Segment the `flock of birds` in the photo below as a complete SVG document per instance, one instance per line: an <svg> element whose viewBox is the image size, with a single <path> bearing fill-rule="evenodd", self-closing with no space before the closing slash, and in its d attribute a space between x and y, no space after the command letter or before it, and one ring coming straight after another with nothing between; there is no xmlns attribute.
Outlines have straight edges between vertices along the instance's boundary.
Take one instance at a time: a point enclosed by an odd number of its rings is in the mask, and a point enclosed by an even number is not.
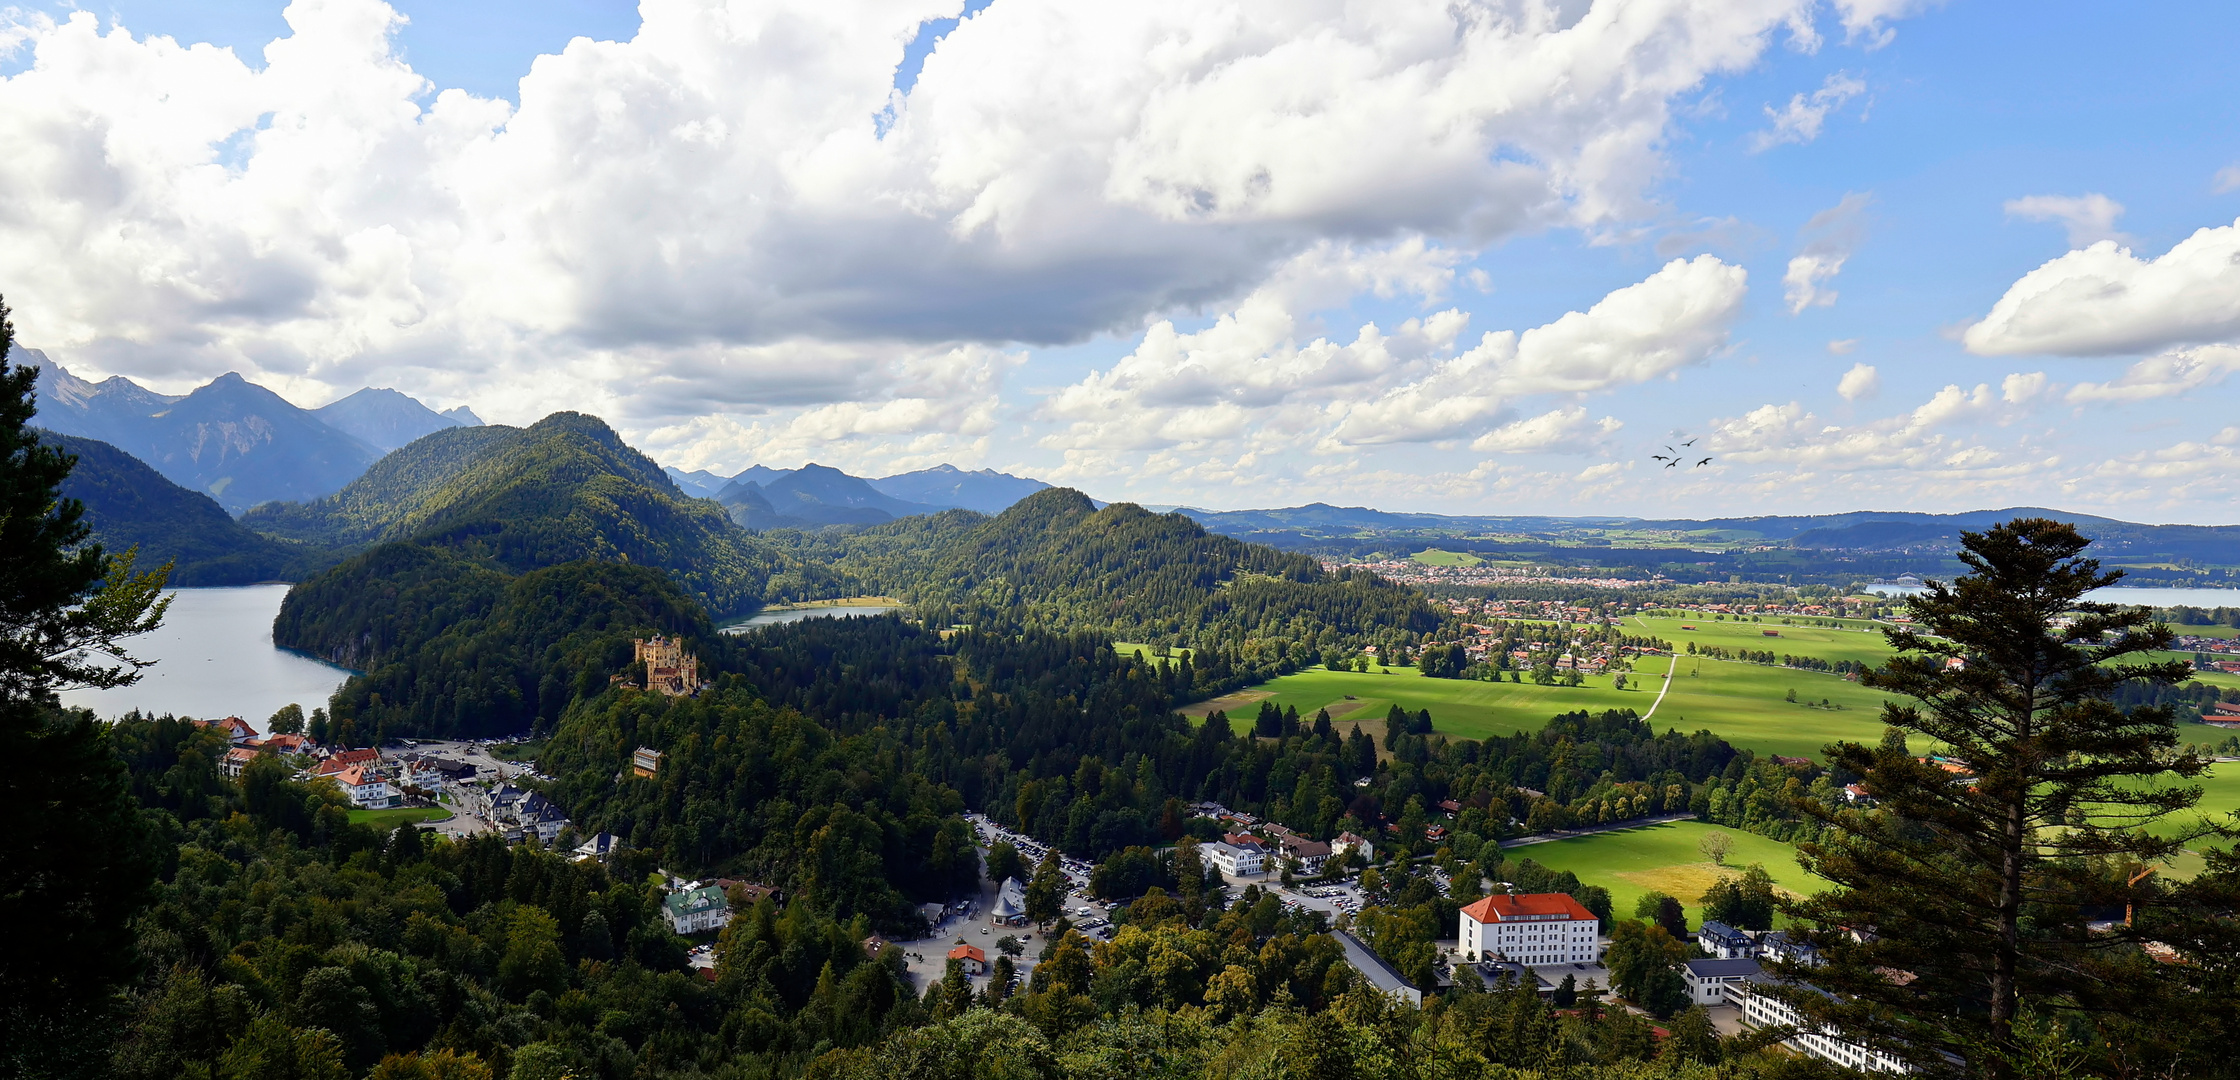
<svg viewBox="0 0 2240 1080"><path fill-rule="evenodd" d="M1664 468L1673 469L1683 462L1685 455L1681 455L1675 447L1666 445L1666 454L1651 456L1655 460L1664 462ZM1714 460L1712 456L1706 456L1695 462L1693 468L1701 468ZM1679 444L1681 448L1693 447L1698 440L1693 438Z"/></svg>

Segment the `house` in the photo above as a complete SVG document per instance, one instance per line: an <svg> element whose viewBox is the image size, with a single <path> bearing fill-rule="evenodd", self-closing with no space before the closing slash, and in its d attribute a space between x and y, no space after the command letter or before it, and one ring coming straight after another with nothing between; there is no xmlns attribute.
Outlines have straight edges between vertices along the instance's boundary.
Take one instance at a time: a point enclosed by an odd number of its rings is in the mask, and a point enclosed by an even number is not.
<svg viewBox="0 0 2240 1080"><path fill-rule="evenodd" d="M619 839L609 832L601 831L574 849L574 853L578 860L596 860L603 861L610 857L620 845Z"/></svg>
<svg viewBox="0 0 2240 1080"><path fill-rule="evenodd" d="M1795 768L1811 768L1814 762L1808 757L1797 757L1785 756L1776 754L1771 756L1772 762L1779 766Z"/></svg>
<svg viewBox="0 0 2240 1080"><path fill-rule="evenodd" d="M314 771L315 776L333 775L353 766L362 766L373 767L379 765L379 756L376 750L369 748L336 751L321 761Z"/></svg>
<svg viewBox="0 0 2240 1080"><path fill-rule="evenodd" d="M380 809L398 805L399 797L386 778L368 766L354 764L331 777L354 805L362 809Z"/></svg>
<svg viewBox="0 0 2240 1080"><path fill-rule="evenodd" d="M2240 704L2224 702L2212 703L2202 714L2202 722L2209 725L2230 728L2240 728Z"/></svg>
<svg viewBox="0 0 2240 1080"><path fill-rule="evenodd" d="M258 750L242 746L236 746L228 749L226 756L219 763L220 774L229 779L239 779L249 762L253 761L260 755Z"/></svg>
<svg viewBox="0 0 2240 1080"><path fill-rule="evenodd" d="M1374 858L1374 846L1370 841L1351 832L1341 832L1337 838L1330 844L1332 857L1345 858L1357 852L1364 861Z"/></svg>
<svg viewBox="0 0 2240 1080"><path fill-rule="evenodd" d="M1823 961L1817 947L1784 931L1777 931L1765 936L1761 941L1760 955L1767 960L1817 968Z"/></svg>
<svg viewBox="0 0 2240 1080"><path fill-rule="evenodd" d="M664 755L662 752L641 746L635 749L632 756L632 769L635 776L642 778L652 778L657 776Z"/></svg>
<svg viewBox="0 0 2240 1080"><path fill-rule="evenodd" d="M1762 969L1756 960L1742 958L1688 960L1684 963L1682 974L1692 1003L1707 1006L1723 1004L1728 1000L1730 987L1735 987L1761 975Z"/></svg>
<svg viewBox="0 0 2240 1080"><path fill-rule="evenodd" d="M715 878L712 883L724 890L727 897L736 909L750 908L766 898L776 903L779 899L779 892L777 888L759 883L727 878Z"/></svg>
<svg viewBox="0 0 2240 1080"><path fill-rule="evenodd" d="M1843 790L1846 801L1855 803L1872 798L1862 783L1851 783L1846 785Z"/></svg>
<svg viewBox="0 0 2240 1080"><path fill-rule="evenodd" d="M1801 1014L1790 1005L1764 992L1763 980L1746 980L1726 987L1727 998L1738 1006L1745 1024L1753 1028L1781 1027L1794 1029L1796 1033L1783 1041L1784 1045L1813 1057L1855 1070L1902 1073L1912 1071L1894 1056L1851 1043L1806 1022Z"/></svg>
<svg viewBox="0 0 2240 1080"><path fill-rule="evenodd" d="M300 734L280 734L271 736L262 741L259 748L267 752L284 755L309 753L312 745L309 739Z"/></svg>
<svg viewBox="0 0 2240 1080"><path fill-rule="evenodd" d="M974 945L960 944L949 951L947 959L957 962L967 976L978 976L986 973L987 965L984 951Z"/></svg>
<svg viewBox="0 0 2240 1080"><path fill-rule="evenodd" d="M1465 957L1481 959L1491 957L1533 965L1594 962L1598 953L1599 920L1572 897L1561 893L1492 895L1461 909L1459 920L1459 945Z"/></svg>
<svg viewBox="0 0 2240 1080"><path fill-rule="evenodd" d="M1724 960L1756 957L1758 953L1758 944L1746 934L1718 921L1706 920L1697 934L1697 943L1715 958Z"/></svg>
<svg viewBox="0 0 2240 1080"><path fill-rule="evenodd" d="M1240 845L1224 842L1217 842L1201 845L1201 852L1224 874L1233 877L1246 877L1260 875L1264 870L1264 851L1258 844Z"/></svg>
<svg viewBox="0 0 2240 1080"><path fill-rule="evenodd" d="M718 930L730 922L731 914L728 902L721 888L713 885L705 885L670 893L663 899L663 910L674 931L681 935Z"/></svg>
<svg viewBox="0 0 2240 1080"><path fill-rule="evenodd" d="M1016 878L1008 877L999 885L996 899L990 910L990 922L996 925L1011 926L1025 926L1029 923L1023 886Z"/></svg>
<svg viewBox="0 0 2240 1080"><path fill-rule="evenodd" d="M874 932L860 943L867 958L876 959L879 955L889 944L882 936Z"/></svg>
<svg viewBox="0 0 2240 1080"><path fill-rule="evenodd" d="M1301 872L1311 875L1319 874L1333 851L1330 844L1289 835L1279 842L1279 850L1284 858L1298 863Z"/></svg>
<svg viewBox="0 0 2240 1080"><path fill-rule="evenodd" d="M237 715L218 720L206 721L195 721L197 726L221 730L226 733L229 745L238 746L256 739L258 733Z"/></svg>

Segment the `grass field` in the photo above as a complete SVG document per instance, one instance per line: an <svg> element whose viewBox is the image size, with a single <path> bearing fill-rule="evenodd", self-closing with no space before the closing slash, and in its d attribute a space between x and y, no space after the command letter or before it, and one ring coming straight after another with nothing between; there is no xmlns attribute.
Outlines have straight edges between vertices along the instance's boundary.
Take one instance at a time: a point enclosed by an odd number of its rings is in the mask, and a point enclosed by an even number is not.
<svg viewBox="0 0 2240 1080"><path fill-rule="evenodd" d="M1655 699L1668 660L1644 656L1625 690L1615 690L1609 677L1594 677L1581 688L1426 678L1412 668L1363 673L1309 669L1186 710L1200 717L1219 707L1230 714L1232 723L1249 717L1264 696L1280 707L1296 707L1305 718L1326 707L1342 729L1349 720L1380 720L1394 703L1410 711L1429 709L1437 731L1468 739L1538 730L1553 714L1627 708L1646 715ZM1767 754L1820 757L1824 744L1844 738L1871 743L1880 737L1879 710L1886 696L1830 674L1684 657L1672 688L1652 720L1656 727L1714 731L1735 744ZM1824 698L1843 709L1808 708ZM1783 700L1793 688L1800 703Z"/></svg>
<svg viewBox="0 0 2240 1080"><path fill-rule="evenodd" d="M1485 560L1473 554L1452 552L1433 548L1413 554L1411 560L1426 565L1444 567L1476 567L1484 564Z"/></svg>
<svg viewBox="0 0 2240 1080"><path fill-rule="evenodd" d="M1646 633L1673 643L1673 647L1685 655L1687 641L1735 650L1742 649L1815 657L1830 661L1850 660L1878 665L1894 654L1883 638L1880 626L1854 622L1855 629L1781 625L1777 622L1756 623L1690 618L1642 616L1625 620L1624 629L1630 633ZM1777 633L1778 637L1764 636L1768 629ZM1695 630L1682 630L1682 626L1694 626Z"/></svg>
<svg viewBox="0 0 2240 1080"><path fill-rule="evenodd" d="M370 824L385 829L392 829L401 822L413 822L450 817L450 810L432 807L406 807L374 810L357 809L349 811L349 821L353 824Z"/></svg>
<svg viewBox="0 0 2240 1080"><path fill-rule="evenodd" d="M1792 847L1757 835L1689 821L1602 833L1504 850L1509 858L1529 858L1544 866L1577 874L1582 881L1610 889L1616 916L1630 919L1637 900L1648 891L1662 891L1677 898L1686 909L1690 927L1701 925L1700 898L1720 877L1736 874L1751 863L1761 864L1781 889L1805 895L1827 886L1823 880L1807 874L1797 865ZM1697 846L1704 835L1716 829L1729 835L1732 846L1724 868L1710 862Z"/></svg>

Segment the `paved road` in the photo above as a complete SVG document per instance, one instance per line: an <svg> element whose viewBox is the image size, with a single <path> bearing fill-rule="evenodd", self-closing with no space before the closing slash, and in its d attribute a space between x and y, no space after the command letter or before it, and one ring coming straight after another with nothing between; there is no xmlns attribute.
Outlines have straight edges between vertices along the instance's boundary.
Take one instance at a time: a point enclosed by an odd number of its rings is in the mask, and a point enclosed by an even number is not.
<svg viewBox="0 0 2240 1080"><path fill-rule="evenodd" d="M1646 721L1652 718L1664 699L1672 684L1673 677L1677 668L1678 652L1672 652L1668 668L1658 694L1650 709L1642 716L1642 720Z"/></svg>

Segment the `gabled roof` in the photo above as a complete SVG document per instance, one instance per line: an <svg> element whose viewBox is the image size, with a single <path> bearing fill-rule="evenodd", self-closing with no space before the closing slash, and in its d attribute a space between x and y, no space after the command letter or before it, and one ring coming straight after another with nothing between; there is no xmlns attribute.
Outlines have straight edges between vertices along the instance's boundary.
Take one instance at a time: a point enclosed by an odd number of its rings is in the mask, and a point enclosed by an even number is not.
<svg viewBox="0 0 2240 1080"><path fill-rule="evenodd" d="M1699 979L1746 977L1761 974L1762 968L1757 961L1749 959L1695 959L1686 961L1685 965L1691 975Z"/></svg>
<svg viewBox="0 0 2240 1080"><path fill-rule="evenodd" d="M1705 920L1699 931L1699 937L1716 938L1725 941L1743 941L1748 939L1742 933L1723 923L1713 920Z"/></svg>
<svg viewBox="0 0 2240 1080"><path fill-rule="evenodd" d="M1014 878L1007 877L999 886L998 895L991 911L992 916L999 918L1016 918L1025 915L1025 899L1023 886Z"/></svg>
<svg viewBox="0 0 2240 1080"><path fill-rule="evenodd" d="M949 952L948 958L955 960L970 960L982 963L986 962L984 951L977 947L967 944L957 946Z"/></svg>
<svg viewBox="0 0 2240 1080"><path fill-rule="evenodd" d="M1462 913L1482 923L1489 923L1522 919L1529 916L1566 916L1575 920L1590 920L1596 917L1568 894L1554 893L1510 895L1498 894L1484 898L1462 909Z"/></svg>

